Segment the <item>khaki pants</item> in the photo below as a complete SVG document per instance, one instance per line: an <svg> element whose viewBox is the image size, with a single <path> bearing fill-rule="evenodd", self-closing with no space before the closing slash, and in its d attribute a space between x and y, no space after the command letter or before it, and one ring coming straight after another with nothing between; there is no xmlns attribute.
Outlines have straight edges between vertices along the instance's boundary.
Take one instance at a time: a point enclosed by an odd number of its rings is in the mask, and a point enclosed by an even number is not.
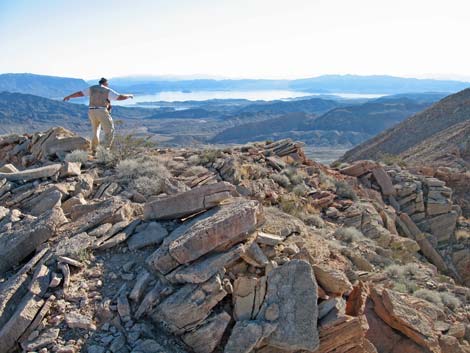
<svg viewBox="0 0 470 353"><path fill-rule="evenodd" d="M104 132L105 136L103 145L107 148L111 147L114 137L114 126L112 118L110 114L107 110L103 109L89 109L89 117L92 127L93 131L92 142L92 150L95 151L100 142L99 138L101 127L103 127Z"/></svg>

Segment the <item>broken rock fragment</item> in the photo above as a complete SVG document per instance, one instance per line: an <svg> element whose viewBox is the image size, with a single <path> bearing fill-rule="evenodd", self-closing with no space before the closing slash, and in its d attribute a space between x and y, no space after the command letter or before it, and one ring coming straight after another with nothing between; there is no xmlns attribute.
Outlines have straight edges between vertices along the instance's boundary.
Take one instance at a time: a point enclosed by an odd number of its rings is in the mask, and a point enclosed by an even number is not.
<svg viewBox="0 0 470 353"><path fill-rule="evenodd" d="M230 197L235 194L235 188L232 184L225 182L218 183L200 186L185 192L176 194L168 197L155 200L145 204L144 211L144 218L148 220L152 219L159 220L182 218L208 209L218 205L222 201Z"/></svg>
<svg viewBox="0 0 470 353"><path fill-rule="evenodd" d="M256 320L261 320L268 321L278 316L278 318L275 322L280 322L272 333L264 340L268 345L287 350L300 350L315 351L319 345L319 341L317 329L317 319L318 315L317 300L317 285L312 268L309 263L303 260L292 260L279 267L272 270L268 275L266 296ZM276 315L276 305L278 310Z"/></svg>
<svg viewBox="0 0 470 353"><path fill-rule="evenodd" d="M32 218L28 218L20 222L16 222L11 230L0 234L0 273L10 269L13 265L17 264L29 255L43 243L56 234L57 228L62 224L66 222L65 216L60 208L55 208L36 219Z"/></svg>
<svg viewBox="0 0 470 353"><path fill-rule="evenodd" d="M220 278L216 275L205 283L199 285L189 284L185 285L158 305L153 314L151 315L152 319L158 322L164 322L172 332L179 335L194 328L205 319L209 316L211 309L224 298L227 293L223 288Z"/></svg>

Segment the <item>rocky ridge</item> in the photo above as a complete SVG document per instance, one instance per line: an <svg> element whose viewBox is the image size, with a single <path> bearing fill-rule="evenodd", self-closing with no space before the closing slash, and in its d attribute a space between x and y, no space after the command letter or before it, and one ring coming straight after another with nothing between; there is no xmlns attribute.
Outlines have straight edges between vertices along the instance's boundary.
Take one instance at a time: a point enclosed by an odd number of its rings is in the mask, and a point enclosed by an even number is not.
<svg viewBox="0 0 470 353"><path fill-rule="evenodd" d="M138 152L137 170L141 173L150 165L155 166L153 178L126 173L133 161L112 164L100 158L73 162L69 153L87 149L89 142L60 127L41 133L0 137L0 253L0 347L6 352L86 352L91 353L204 352L470 352L469 273L470 259L468 238L462 237L470 225L452 201L452 190L437 178L364 160L335 170L306 159L301 144L286 140L223 150L160 149ZM158 189L148 189L152 181L159 179ZM145 180L144 187L135 180Z"/></svg>

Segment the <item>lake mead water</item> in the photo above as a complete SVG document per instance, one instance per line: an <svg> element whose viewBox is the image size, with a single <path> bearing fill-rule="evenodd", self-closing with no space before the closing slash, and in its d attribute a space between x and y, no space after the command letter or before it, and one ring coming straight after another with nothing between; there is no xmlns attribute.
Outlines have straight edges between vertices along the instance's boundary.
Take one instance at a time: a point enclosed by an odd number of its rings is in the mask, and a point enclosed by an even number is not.
<svg viewBox="0 0 470 353"><path fill-rule="evenodd" d="M266 100L264 101L296 98L309 96L330 95L335 95L339 97L352 99L357 98L377 98L383 96L383 94L369 94L347 93L317 93L283 90L258 90L256 91L193 91L189 92L173 91L168 91L158 92L154 94L135 95L134 99L125 101L115 102L116 105L132 105L136 103L164 101L169 102L184 101L188 101L192 100L197 101L201 101L213 99L244 99L256 101L257 100Z"/></svg>

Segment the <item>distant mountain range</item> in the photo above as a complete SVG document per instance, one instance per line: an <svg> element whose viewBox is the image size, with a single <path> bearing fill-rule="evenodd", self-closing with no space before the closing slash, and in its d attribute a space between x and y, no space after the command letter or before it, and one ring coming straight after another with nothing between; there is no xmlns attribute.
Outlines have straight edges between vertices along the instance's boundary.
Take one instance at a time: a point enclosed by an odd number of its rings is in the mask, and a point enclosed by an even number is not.
<svg viewBox="0 0 470 353"><path fill-rule="evenodd" d="M88 83L81 79L61 77L30 74L24 73L26 74L0 74L0 92L4 91L30 94L50 98L61 98L71 93L88 87Z"/></svg>
<svg viewBox="0 0 470 353"><path fill-rule="evenodd" d="M252 141L285 137L289 134L307 143L322 146L334 145L353 146L398 123L410 116L428 107L435 101L443 97L443 94L433 94L420 94L391 96L377 99L361 104L348 105L337 102L330 105L331 109L321 115L316 115L322 112L303 111L299 109L297 112L290 111L271 119L240 124L227 129L214 136L211 142L216 143L244 143ZM308 106L305 102L302 106Z"/></svg>
<svg viewBox="0 0 470 353"><path fill-rule="evenodd" d="M79 104L72 104L28 94L4 92L0 92L0 134L15 133L25 133L45 130L53 126L62 126L80 133L88 133L90 129L87 112L88 110L87 106ZM121 119L128 120L144 118L155 113L155 110L143 108L136 108L114 107L113 114L116 120Z"/></svg>
<svg viewBox="0 0 470 353"><path fill-rule="evenodd" d="M470 166L470 88L449 96L436 103L427 109L414 115L397 125L381 133L347 152L342 159L347 162L361 159L380 159L383 154L397 155L403 158L405 162L416 164L430 164L452 166L457 167Z"/></svg>
<svg viewBox="0 0 470 353"><path fill-rule="evenodd" d="M470 86L468 82L448 80L423 79L405 78L386 76L329 75L328 75L311 78L290 80L246 79L189 79L185 80L163 79L156 77L118 77L110 80L111 86L120 91L138 94L151 94L163 91L205 91L262 90L289 90L316 93L364 93L387 94L429 92L456 92ZM90 84L94 84L96 80L86 82L82 79L26 74L0 74L0 91L6 91L33 94L49 98L58 98L74 91L82 89Z"/></svg>

